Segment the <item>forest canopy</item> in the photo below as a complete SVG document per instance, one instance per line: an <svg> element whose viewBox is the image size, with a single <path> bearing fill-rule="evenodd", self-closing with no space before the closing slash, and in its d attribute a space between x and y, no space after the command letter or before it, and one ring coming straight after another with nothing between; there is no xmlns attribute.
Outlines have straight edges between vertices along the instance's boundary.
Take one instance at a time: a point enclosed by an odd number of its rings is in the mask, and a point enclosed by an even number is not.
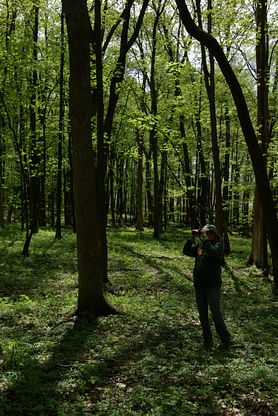
<svg viewBox="0 0 278 416"><path fill-rule="evenodd" d="M150 2L145 14L143 24L136 40L127 54L125 77L122 82L112 130L108 167L109 221L113 224L134 223L136 216L136 175L138 160L143 159L143 177L144 223L152 224L153 171L149 136L155 124L157 133L159 173L163 182L164 226L168 222L187 223L187 198L189 193L194 197L196 211L200 214L201 194L206 186L206 213L213 219L214 203L214 171L210 135L209 105L204 83L200 45L190 37L182 26L174 2ZM62 141L62 187L63 219L66 225L72 225L70 139L68 124L68 80L69 74L65 35L61 33L61 4L57 1L40 2L22 1L8 1L0 9L1 35L1 223L20 220L24 224L27 220L28 186L34 176L38 178L38 187L40 206L38 223L55 225L58 185L59 160L58 146ZM216 118L223 187L228 189L225 204L231 229L237 230L252 223L252 205L254 194L254 179L247 150L239 126L237 114L221 72L215 67L215 82ZM256 67L256 2L229 2L215 1L208 12L206 4L201 5L203 25L207 27L207 15L211 13L213 22L212 32L225 50L244 90L255 126L257 110ZM277 7L270 2L268 7L269 111L269 132L268 161L273 190L277 190L277 38ZM104 99L109 96L108 88L118 55L121 39L119 20L124 3L105 2L103 6L103 59ZM132 2L130 33L141 3ZM94 7L88 1L88 8L93 19ZM154 93L156 97L156 111L151 107ZM181 135L180 122L182 116L184 133ZM154 23L156 18L157 22L154 46ZM229 166L224 165L228 156ZM63 85L63 96L59 93ZM63 120L58 121L64 111Z"/></svg>
<svg viewBox="0 0 278 416"><path fill-rule="evenodd" d="M101 243L105 247L105 226L133 225L140 231L146 226L153 227L155 238L159 238L168 225L195 227L208 222L216 223L224 237L225 249L229 252L228 232L263 239L262 248L253 251L249 261L267 269L265 229L255 227L264 223L260 200L256 192L256 183L261 176L255 168L242 132L242 120L224 76L211 50L188 33L182 10L188 6L195 25L219 44L241 87L246 101L248 114L255 129L262 159L266 167L273 199L277 202L277 57L277 6L271 1L196 1L189 5L179 1L130 1L124 2L78 2L84 7L89 49L89 93L80 99L74 110L80 109L80 123L85 125L81 107L87 99L91 153L89 159L95 167L91 172L82 172L90 182L95 174L95 196L99 202L96 211ZM22 253L27 256L32 235L43 225L55 228L57 238L62 237L61 226L76 228L73 185L74 133L70 124L70 83L73 78L69 54L75 38L69 39L69 19L66 27L63 8L69 11L75 7L70 1L8 1L0 5L1 78L0 130L0 225L18 221L27 233ZM79 75L81 90L87 76L81 67Z"/></svg>

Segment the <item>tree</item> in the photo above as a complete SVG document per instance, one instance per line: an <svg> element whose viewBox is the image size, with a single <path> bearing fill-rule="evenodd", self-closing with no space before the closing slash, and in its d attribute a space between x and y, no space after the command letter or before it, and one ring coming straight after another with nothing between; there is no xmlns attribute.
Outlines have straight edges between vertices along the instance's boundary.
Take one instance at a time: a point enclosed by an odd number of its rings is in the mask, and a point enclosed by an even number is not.
<svg viewBox="0 0 278 416"><path fill-rule="evenodd" d="M137 19L136 18L134 27L130 35L131 10L134 0L127 0L122 13L116 25L112 27L107 36L106 41L102 47L98 52L98 59L96 56L96 75L98 87L97 89L98 99L96 111L98 128L97 139L97 184L98 206L98 221L100 240L100 247L101 253L100 258L102 262L102 274L104 282L108 281L107 274L108 255L106 230L108 209L108 197L106 189L107 181L107 171L113 123L117 105L119 99L121 86L125 75L126 61L128 52L134 43L138 35L149 0L144 0ZM119 51L114 70L112 71L112 75L109 86L109 95L106 114L104 114L103 93L100 88L103 88L102 69L102 55L107 47L115 30L121 21L122 23ZM94 32L94 36L99 38L99 42L102 42L102 26L100 25ZM100 5L99 7L99 15L101 15Z"/></svg>
<svg viewBox="0 0 278 416"><path fill-rule="evenodd" d="M92 103L90 76L90 56L91 28L86 0L63 0L63 5L67 27L69 50L70 72L70 120L73 150L73 164L75 204L77 235L78 269L79 285L77 315L83 315L89 313L98 316L115 313L115 309L107 303L103 293L103 278L99 262L100 248L100 238L97 222L96 173L96 161L92 146L92 133L91 129Z"/></svg>
<svg viewBox="0 0 278 416"><path fill-rule="evenodd" d="M272 194L264 157L261 151L251 119L249 113L246 101L240 85L231 66L220 45L214 37L200 29L194 22L184 1L185 0L176 0L176 2L181 18L189 34L190 34L209 49L215 57L229 87L234 100L241 126L251 159L258 189L262 203L266 229L268 235L271 251L274 282L273 290L276 295L278 292L278 223L275 205Z"/></svg>
<svg viewBox="0 0 278 416"><path fill-rule="evenodd" d="M268 50L267 9L267 0L260 0L256 2L256 52L257 100L257 121L258 139L261 148L261 152L264 156L265 165L267 164L268 130L269 115L268 114L268 91L269 79L268 56ZM267 275L268 271L267 240L265 234L265 227L264 218L260 194L257 190L255 191L254 206L253 230L252 237L252 249L248 260L248 264L254 264L258 267L263 269Z"/></svg>
<svg viewBox="0 0 278 416"><path fill-rule="evenodd" d="M221 235L225 235L224 243L226 243L227 235L226 225L224 219L222 197L222 179L220 159L220 154L218 140L216 110L215 87L215 64L213 54L209 49L209 65L208 65L205 48L203 44L201 44L202 60L202 67L204 74L205 84L209 102L210 118L211 138L213 159L215 178L215 187L216 225ZM207 10L208 18L208 33L212 33L212 4L211 0L208 0ZM199 26L202 30L201 8L200 5L200 0L196 0ZM225 244L224 245L224 250L226 254L229 253L229 244Z"/></svg>
<svg viewBox="0 0 278 416"><path fill-rule="evenodd" d="M62 6L61 17L61 54L60 58L59 91L59 122L58 145L58 150L57 177L57 192L56 199L57 203L56 222L56 231L55 238L59 239L62 237L61 228L61 218L62 196L62 161L63 157L64 119L65 115L64 90L64 68L65 64L64 37L64 14Z"/></svg>
<svg viewBox="0 0 278 416"><path fill-rule="evenodd" d="M2 99L0 105L0 227L4 227L5 219L4 220L5 202L5 142L4 133L3 135L5 125L4 106L3 98L5 87L5 83L8 70L6 62L3 69L3 77L0 94ZM13 2L11 6L7 3L6 17L5 22L6 22L5 31L5 50L6 54L8 54L10 42L10 38L15 29L15 24L17 13L16 4Z"/></svg>
<svg viewBox="0 0 278 416"><path fill-rule="evenodd" d="M33 233L38 232L39 216L40 186L39 172L40 164L40 153L37 129L37 113L36 109L37 105L38 71L37 72L38 50L39 13L39 7L34 4L33 9L34 17L34 21L32 33L33 43L33 53L34 65L30 79L30 89L31 93L30 100L30 141L31 157L28 192L28 198L29 206L26 211L27 215L26 222L26 236L24 246L22 252L22 256L29 256L29 248Z"/></svg>
<svg viewBox="0 0 278 416"><path fill-rule="evenodd" d="M182 143L182 151L183 157L182 166L185 179L186 195L188 203L187 206L187 211L188 223L192 228L196 228L198 225L198 216L197 212L196 199L194 196L194 188L192 171L187 140L187 135L185 117L184 112L180 112L179 117L179 130ZM173 34L169 32L169 26L172 25L172 20L167 26L166 19L163 23L163 29L166 42L166 50L169 56L169 61L173 64L175 80L174 95L177 100L182 97L182 92L180 78L183 71L179 69L177 64L181 64L181 69L186 57L188 60L187 54L189 45L185 45L185 50L182 56L181 55L182 46L180 41L176 43ZM180 35L182 25L179 19L178 34ZM174 120L171 118L172 124Z"/></svg>
<svg viewBox="0 0 278 416"><path fill-rule="evenodd" d="M136 189L136 230L141 231L143 231L143 198L142 194L143 180L143 136L137 127L136 132L136 140L138 152L137 168Z"/></svg>
<svg viewBox="0 0 278 416"><path fill-rule="evenodd" d="M152 30L152 38L150 78L149 84L151 100L151 114L154 120L153 125L150 131L150 147L152 154L153 163L154 187L154 238L159 240L162 230L162 203L163 187L162 189L163 182L159 176L158 153L158 132L157 128L158 102L158 88L156 84L156 79L155 75L156 71L155 67L157 54L157 30L160 17L165 7L165 3L160 0L157 6L154 5L155 15Z"/></svg>

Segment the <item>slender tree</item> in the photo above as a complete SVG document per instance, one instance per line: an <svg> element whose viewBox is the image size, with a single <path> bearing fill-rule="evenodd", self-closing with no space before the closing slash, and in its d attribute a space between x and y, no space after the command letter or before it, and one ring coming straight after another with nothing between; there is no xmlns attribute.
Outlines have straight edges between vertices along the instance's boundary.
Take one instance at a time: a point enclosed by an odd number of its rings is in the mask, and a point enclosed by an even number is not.
<svg viewBox="0 0 278 416"><path fill-rule="evenodd" d="M58 144L57 171L57 181L56 204L56 231L55 238L59 239L62 237L61 228L61 218L62 196L62 162L63 156L64 120L65 111L64 96L64 70L65 62L64 39L64 14L62 6L61 17L61 46L59 84L59 121Z"/></svg>
<svg viewBox="0 0 278 416"><path fill-rule="evenodd" d="M106 232L108 208L108 199L106 186L107 184L107 170L110 144L115 113L120 94L121 85L123 81L125 72L127 55L138 35L149 0L144 0L133 30L130 35L130 26L131 10L134 0L127 0L119 22L122 22L120 45L118 57L109 86L109 96L106 114L104 114L103 102L100 96L100 88L98 89L97 114L98 131L97 138L97 184L98 206L98 222L100 241L100 257L102 264L102 272L104 283L108 280L107 275L108 253ZM99 86L103 84L101 78L102 55L99 55L97 67L97 81ZM102 47L102 54L105 51L114 32L115 28L113 26L107 37L106 41ZM101 38L102 26L94 30L94 36ZM102 12L99 7L99 14Z"/></svg>
<svg viewBox="0 0 278 416"><path fill-rule="evenodd" d="M157 35L159 20L165 7L165 1L164 3L160 0L157 6L154 5L155 15L152 31L152 47L150 69L150 79L149 83L151 100L151 112L154 122L150 132L150 148L152 153L154 181L153 180L154 190L154 238L159 239L162 232L162 197L163 193L162 182L159 176L159 172L158 155L159 157L158 140L157 120L158 112L158 89L156 81L156 69L157 47Z"/></svg>
<svg viewBox="0 0 278 416"><path fill-rule="evenodd" d="M143 136L139 129L136 129L136 140L138 152L137 166L137 170L136 193L136 230L141 231L143 231L143 176Z"/></svg>
<svg viewBox="0 0 278 416"><path fill-rule="evenodd" d="M209 65L208 65L205 48L203 44L201 44L202 58L202 66L204 74L205 83L209 104L210 118L211 138L213 159L215 180L215 196L216 218L216 225L221 235L227 234L224 222L222 194L222 177L220 159L220 153L218 141L216 110L215 85L215 65L213 53L209 50ZM208 0L207 8L208 22L208 33L212 33L212 1ZM202 29L201 9L200 4L200 0L197 0L196 5L197 3L198 19L200 28ZM229 253L228 246L224 246L225 253ZM226 242L227 236L223 241Z"/></svg>
<svg viewBox="0 0 278 416"><path fill-rule="evenodd" d="M197 172L199 178L197 183L198 191L196 197L198 202L198 206L199 216L198 214L199 223L203 225L207 222L208 215L207 210L208 205L209 207L209 199L210 179L209 179L207 163L205 159L204 154L202 139L202 125L201 120L202 112L201 106L202 96L201 92L202 88L202 80L200 80L199 93L194 120L197 149L196 156L196 164L198 168Z"/></svg>
<svg viewBox="0 0 278 416"><path fill-rule="evenodd" d="M29 179L28 198L29 206L27 210L26 227L26 234L24 246L22 252L22 256L29 256L29 248L33 234L38 231L39 217L40 186L39 172L40 164L40 153L37 129L37 98L38 76L37 66L38 56L38 43L39 21L39 8L35 3L33 7L34 21L32 32L33 46L33 62L34 66L32 72L30 80L30 88L31 92L30 101L30 156L31 162L29 166Z"/></svg>
<svg viewBox="0 0 278 416"><path fill-rule="evenodd" d="M194 190L192 174L192 168L190 162L189 151L187 142L186 125L185 116L183 112L180 112L179 117L179 126L180 136L182 140L182 150L183 158L182 165L185 179L186 193L188 203L187 208L188 223L194 228L198 226L197 212L196 205L196 199L194 196ZM164 21L163 26L164 35L166 39L166 45L165 45L167 53L168 53L170 62L174 64L177 63L183 64L187 55L187 51L180 57L180 51L181 47L180 42L178 42L175 49L175 44L173 36L170 36L169 29ZM174 94L177 99L182 97L182 92L180 84L181 84L180 79L182 71L177 69L175 72L175 85ZM181 24L179 20L178 35L180 32L180 28Z"/></svg>
<svg viewBox="0 0 278 416"><path fill-rule="evenodd" d="M265 164L267 164L267 159L268 135L269 131L268 126L269 122L268 115L268 91L269 79L268 56L268 48L267 9L267 0L258 0L255 5L256 9L256 49L257 95L257 130L258 139L261 148L261 152L264 157ZM248 264L254 264L258 267L263 269L267 275L268 271L267 240L266 238L265 225L262 205L260 193L256 190L255 192L254 205L253 227L252 238L252 249L248 260Z"/></svg>

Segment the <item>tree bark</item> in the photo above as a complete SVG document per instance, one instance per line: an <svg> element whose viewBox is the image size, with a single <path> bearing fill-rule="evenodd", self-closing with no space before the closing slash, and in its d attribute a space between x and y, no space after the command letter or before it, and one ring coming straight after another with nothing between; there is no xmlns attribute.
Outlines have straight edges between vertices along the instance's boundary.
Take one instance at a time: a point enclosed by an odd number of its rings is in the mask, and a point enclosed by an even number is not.
<svg viewBox="0 0 278 416"><path fill-rule="evenodd" d="M229 188L229 182L230 174L229 176L230 162L230 155L231 139L230 122L230 118L228 106L225 106L225 153L223 167L223 181L224 179L222 198L222 202L224 210L223 214L225 227L229 222L229 199L230 195ZM230 243L227 231L223 234L224 242L225 254L230 253Z"/></svg>
<svg viewBox="0 0 278 416"><path fill-rule="evenodd" d="M137 128L136 135L136 140L138 152L137 167L136 193L136 230L141 231L143 231L143 139L142 135L138 129Z"/></svg>
<svg viewBox="0 0 278 416"><path fill-rule="evenodd" d="M3 228L5 223L4 218L4 205L5 201L4 186L4 182L5 174L4 170L5 162L4 164L5 150L5 140L3 135L2 134L2 129L4 124L4 120L0 114L0 227Z"/></svg>
<svg viewBox="0 0 278 416"><path fill-rule="evenodd" d="M86 0L63 0L63 4L67 26L69 47L70 73L70 117L73 151L73 167L74 189L77 235L78 271L79 282L78 295L77 315L92 314L96 316L101 316L116 312L113 307L108 304L103 295L103 281L101 273L99 257L99 232L97 224L96 172L96 167L94 161L91 134L91 125L92 103L90 83L90 37L91 31Z"/></svg>
<svg viewBox="0 0 278 416"><path fill-rule="evenodd" d="M215 64L212 52L209 49L209 68L208 65L205 48L203 44L201 44L202 58L202 64L204 75L206 89L209 102L210 117L211 137L213 160L215 180L215 198L216 226L223 238L224 246L224 250L226 254L229 252L229 245L225 244L228 238L226 230L226 226L224 220L222 194L222 180L220 158L220 154L218 140L215 95ZM208 32L211 33L212 27L212 5L211 0L208 0ZM196 2L197 6L199 25L200 29L202 29L202 25L200 4L200 0Z"/></svg>
<svg viewBox="0 0 278 416"><path fill-rule="evenodd" d="M267 13L266 0L260 0L256 2L256 30L257 35L256 50L257 80L257 129L258 140L260 144L262 154L265 155L264 160L266 165L268 138L268 82L269 78L268 69L268 56L267 33ZM260 193L256 191L255 194L253 211L254 210L252 242L252 249L248 260L248 264L255 264L258 268L262 268L267 276L268 270L267 241L262 204Z"/></svg>
<svg viewBox="0 0 278 416"><path fill-rule="evenodd" d="M97 167L97 182L98 204L98 218L100 237L100 245L101 253L103 278L104 282L108 281L107 273L108 255L106 231L108 206L108 200L106 188L107 180L107 170L109 149L115 112L119 97L121 84L124 78L127 52L130 49L138 35L149 0L144 0L132 36L128 37L130 29L130 16L131 10L134 0L127 0L125 7L121 16L122 25L120 51L110 84L109 99L103 125L98 125L103 131L103 135L98 134ZM95 37L101 36L102 30L100 25L97 30L95 26ZM104 111L103 108L98 109L98 122L100 124L99 110ZM100 68L99 64L96 68ZM98 58L103 58L102 55ZM111 39L109 34L109 40ZM100 59L97 61L100 63Z"/></svg>
<svg viewBox="0 0 278 416"><path fill-rule="evenodd" d="M194 22L184 1L185 0L175 0L184 25L189 34L205 45L212 53L216 59L221 70L230 89L237 111L240 123L249 152L251 159L258 189L261 198L266 228L269 240L271 251L274 282L273 290L275 294L278 294L278 223L275 205L272 194L264 157L261 151L251 119L243 92L238 80L222 48L214 37L200 29Z"/></svg>
<svg viewBox="0 0 278 416"><path fill-rule="evenodd" d="M39 148L37 137L37 114L36 110L37 100L37 93L38 75L36 66L38 58L38 42L39 20L39 6L34 5L33 12L34 10L34 24L32 33L33 41L33 53L34 67L31 78L30 85L31 94L30 99L30 141L31 139L30 148L30 156L31 162L29 170L29 186L28 193L29 211L30 217L26 221L26 234L24 246L21 254L26 257L29 256L29 248L33 234L38 232L39 212L40 190L39 165L40 165Z"/></svg>
<svg viewBox="0 0 278 416"><path fill-rule="evenodd" d="M58 149L57 178L57 182L56 205L56 231L55 238L59 240L62 236L61 227L61 219L62 197L62 171L63 149L63 140L64 136L63 132L64 128L64 65L65 61L64 44L64 12L62 7L61 18L61 49L60 60L59 99L59 122L58 145Z"/></svg>
<svg viewBox="0 0 278 416"><path fill-rule="evenodd" d="M146 173L145 172L146 180L146 192L147 198L146 205L147 203L148 221L148 225L150 228L153 227L154 221L154 212L153 214L154 208L154 199L152 191L152 187L151 168L151 151L147 151L149 152L146 152L146 161L145 165Z"/></svg>
<svg viewBox="0 0 278 416"><path fill-rule="evenodd" d="M72 149L72 140L70 128L69 127L68 136L68 149L67 153L68 157L68 167L65 168L64 173L64 208L65 226L71 226L73 231L76 232L76 226L74 206L73 178L73 172Z"/></svg>
<svg viewBox="0 0 278 416"><path fill-rule="evenodd" d="M253 211L254 211L253 219L252 236L252 248L247 264L250 265L254 264L259 268L263 269L264 272L267 276L268 272L267 245L267 241L265 237L265 230L261 200L257 190L256 190L255 194Z"/></svg>
<svg viewBox="0 0 278 416"><path fill-rule="evenodd" d="M198 169L198 175L199 179L197 184L198 188L198 192L196 197L198 208L198 216L197 218L198 222L198 226L205 225L206 222L209 196L210 182L207 170L207 166L204 155L202 143L202 136L201 113L201 92L200 94L198 108L195 115L196 135L196 143L197 153L196 157ZM201 84L200 87L201 90Z"/></svg>
<svg viewBox="0 0 278 416"><path fill-rule="evenodd" d="M0 227L4 228L5 222L4 214L5 210L5 162L6 144L4 132L5 122L4 112L5 108L3 109L1 99L0 104ZM9 9L9 5L10 4L6 3L7 9L7 15L5 31L5 51L8 55L10 46L10 41L12 34L15 30L15 25L17 16L17 12L16 1L12 5L11 10ZM4 75L1 81L1 98L5 94L6 86L6 77L8 73L8 66L5 62L3 71Z"/></svg>
<svg viewBox="0 0 278 416"><path fill-rule="evenodd" d="M150 148L152 153L154 182L153 181L154 189L154 229L153 236L155 239L159 239L162 232L162 196L163 192L159 175L158 154L158 145L157 118L158 108L157 110L158 102L158 91L156 83L155 71L157 48L157 30L160 17L164 9L164 5L160 4L163 2L159 0L153 25L152 34L151 68L150 69L150 82L149 82L151 101L151 114L153 118L154 122L151 130L150 131Z"/></svg>

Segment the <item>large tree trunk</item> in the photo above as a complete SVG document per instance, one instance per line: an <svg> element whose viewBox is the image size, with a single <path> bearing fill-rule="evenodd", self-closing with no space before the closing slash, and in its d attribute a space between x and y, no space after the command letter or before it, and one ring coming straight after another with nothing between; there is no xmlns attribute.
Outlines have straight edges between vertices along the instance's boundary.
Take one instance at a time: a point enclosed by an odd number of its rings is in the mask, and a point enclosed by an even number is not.
<svg viewBox="0 0 278 416"><path fill-rule="evenodd" d="M261 201L258 191L256 190L255 194L253 212L254 210L252 233L253 233L252 238L252 249L248 261L248 266L253 264L262 269L267 276L268 270L267 247L267 242L265 234L265 229L263 217L263 213Z"/></svg>
<svg viewBox="0 0 278 416"><path fill-rule="evenodd" d="M96 169L94 161L91 134L92 101L90 83L90 25L86 0L63 0L63 4L67 25L69 48L70 70L70 117L73 151L73 169L77 238L79 287L78 298L77 315L92 314L96 316L102 316L115 311L106 301L103 294L103 282L100 265L99 252L99 237L97 224Z"/></svg>
<svg viewBox="0 0 278 416"><path fill-rule="evenodd" d="M194 22L184 1L185 0L176 0L176 2L181 18L186 29L191 35L207 47L212 53L216 59L229 87L235 103L241 126L250 155L255 176L257 188L261 198L267 234L268 234L271 251L274 281L274 293L278 294L278 223L275 205L272 194L264 157L261 151L251 119L243 92L236 76L222 48L214 37L200 29Z"/></svg>

